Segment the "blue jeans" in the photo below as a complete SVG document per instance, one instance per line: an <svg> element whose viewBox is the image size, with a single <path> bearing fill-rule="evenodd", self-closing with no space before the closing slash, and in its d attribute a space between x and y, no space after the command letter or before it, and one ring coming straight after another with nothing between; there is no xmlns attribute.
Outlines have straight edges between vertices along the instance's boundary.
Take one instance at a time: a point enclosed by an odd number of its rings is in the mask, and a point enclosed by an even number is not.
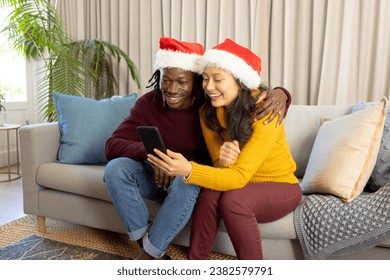
<svg viewBox="0 0 390 280"><path fill-rule="evenodd" d="M143 246L145 251L150 255L156 258L162 257L170 243L183 228L190 218L200 190L200 186L184 183L181 177L176 177L170 185L165 195L161 196L161 188L159 188L154 180L153 169L147 161L141 162L128 158L123 157L112 160L107 164L104 176L104 180L107 186L114 205L125 225L129 236L131 240L138 240L143 237ZM152 200L162 201L163 204L153 222L151 221L149 212L146 204L144 198Z"/></svg>

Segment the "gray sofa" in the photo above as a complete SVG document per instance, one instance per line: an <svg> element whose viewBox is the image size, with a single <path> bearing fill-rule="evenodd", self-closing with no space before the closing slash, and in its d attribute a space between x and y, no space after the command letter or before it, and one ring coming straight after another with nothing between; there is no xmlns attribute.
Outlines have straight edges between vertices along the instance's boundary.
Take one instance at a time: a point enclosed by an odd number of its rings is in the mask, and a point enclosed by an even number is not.
<svg viewBox="0 0 390 280"><path fill-rule="evenodd" d="M45 217L66 220L78 224L122 233L126 232L123 224L116 212L102 179L105 166L60 164L55 162L60 144L60 132L57 123L43 123L23 126L20 130L21 155L24 208L25 214L37 215L39 231L45 231ZM314 106L292 105L285 121L287 137L293 155L297 163L298 168L296 173L299 178L303 177L317 132L321 124L321 118L334 118L351 113L352 105L322 106ZM264 255L265 259L303 259L303 252L294 225L294 213L290 214L277 221L265 224L258 224L261 230ZM390 239L386 242L362 252L339 257L345 259L390 259ZM235 256L234 250L222 223L218 235L213 251ZM190 222L175 239L173 243L188 246L191 224ZM160 205L152 201L147 201L152 217L158 210Z"/></svg>

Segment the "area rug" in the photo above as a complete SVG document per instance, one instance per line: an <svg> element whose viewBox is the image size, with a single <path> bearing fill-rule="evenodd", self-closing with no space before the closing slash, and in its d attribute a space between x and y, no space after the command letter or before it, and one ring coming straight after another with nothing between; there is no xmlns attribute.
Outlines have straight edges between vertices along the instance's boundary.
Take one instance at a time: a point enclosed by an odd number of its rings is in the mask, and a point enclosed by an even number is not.
<svg viewBox="0 0 390 280"><path fill-rule="evenodd" d="M17 242L0 249L0 260L115 260L126 259L125 257L101 251L65 243L48 239L42 236L35 235L31 235Z"/></svg>
<svg viewBox="0 0 390 280"><path fill-rule="evenodd" d="M27 216L9 223L0 227L0 259L20 259L21 256L26 259L28 254L30 259L105 259L109 260L118 259L133 259L138 255L140 248L137 243L130 241L127 235L78 225L66 221L46 218L46 225L47 231L43 234L38 231L36 216L27 215ZM187 248L182 246L174 245L168 247L167 254L174 260L186 260ZM210 253L210 259L217 260L231 260L236 258L234 257L216 253ZM21 251L12 256L10 254L12 248ZM39 249L43 252L53 252L39 254ZM36 246L37 250L33 247Z"/></svg>

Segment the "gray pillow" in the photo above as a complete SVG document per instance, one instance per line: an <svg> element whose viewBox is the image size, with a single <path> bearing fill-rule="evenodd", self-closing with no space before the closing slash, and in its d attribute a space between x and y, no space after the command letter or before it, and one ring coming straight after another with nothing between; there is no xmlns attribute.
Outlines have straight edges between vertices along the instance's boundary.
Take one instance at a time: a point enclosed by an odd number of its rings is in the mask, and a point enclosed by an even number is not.
<svg viewBox="0 0 390 280"><path fill-rule="evenodd" d="M388 109L386 116L383 133L380 146L378 157L373 171L368 182L367 183L364 191L373 192L377 191L387 183L390 182L390 109ZM352 113L363 109L373 103L366 103L360 102L355 105L352 109Z"/></svg>

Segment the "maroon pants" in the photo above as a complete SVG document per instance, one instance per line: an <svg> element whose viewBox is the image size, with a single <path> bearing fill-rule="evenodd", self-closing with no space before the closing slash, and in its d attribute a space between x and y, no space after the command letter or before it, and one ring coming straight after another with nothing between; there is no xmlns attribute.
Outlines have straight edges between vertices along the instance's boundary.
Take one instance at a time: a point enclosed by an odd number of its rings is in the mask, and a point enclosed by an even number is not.
<svg viewBox="0 0 390 280"><path fill-rule="evenodd" d="M207 259L212 246L215 240L221 218L223 219L228 234L231 240L238 258L239 259L263 259L261 240L261 234L258 227L258 223L265 223L277 220L291 212L297 207L301 199L302 194L299 184L291 184L271 182L264 182L249 184L240 189L224 192L216 191L204 188L199 197L194 212L192 223L192 229L190 238L189 259Z"/></svg>

